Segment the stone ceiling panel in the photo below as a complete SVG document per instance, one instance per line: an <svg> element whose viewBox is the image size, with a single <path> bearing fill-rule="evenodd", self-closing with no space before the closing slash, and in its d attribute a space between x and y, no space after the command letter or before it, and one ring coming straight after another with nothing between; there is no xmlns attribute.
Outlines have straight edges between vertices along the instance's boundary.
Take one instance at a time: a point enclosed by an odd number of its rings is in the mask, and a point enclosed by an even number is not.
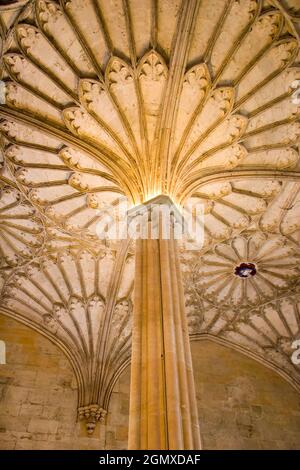
<svg viewBox="0 0 300 470"><path fill-rule="evenodd" d="M138 204L158 194L167 194L179 205L200 201L204 207L204 245L200 251L188 251L182 245L182 262L186 283L187 312L193 335L205 334L217 336L267 360L299 384L299 370L289 360L291 342L299 333L299 254L300 232L299 93L300 67L299 38L300 8L297 0L198 1L144 0L111 1L101 0L28 0L0 8L1 58L1 148L3 152L1 173L0 242L3 309L57 341L73 362L80 386L79 413L92 432L95 420L104 416L113 382L130 358L130 315L132 308L133 258L129 242L99 240L96 226L106 212L116 218L118 206L127 199L130 205Z"/></svg>

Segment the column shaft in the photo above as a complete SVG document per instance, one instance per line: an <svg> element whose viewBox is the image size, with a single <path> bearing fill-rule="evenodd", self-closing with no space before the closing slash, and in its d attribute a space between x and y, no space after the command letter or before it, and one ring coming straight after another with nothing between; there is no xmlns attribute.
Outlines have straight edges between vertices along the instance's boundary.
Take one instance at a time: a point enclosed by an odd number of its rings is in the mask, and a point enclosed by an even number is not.
<svg viewBox="0 0 300 470"><path fill-rule="evenodd" d="M161 236L157 239L140 239L136 241L136 263L132 350L129 437L129 449L200 449L201 445L189 338L184 303L184 296L178 255L177 242L172 238L163 240Z"/></svg>

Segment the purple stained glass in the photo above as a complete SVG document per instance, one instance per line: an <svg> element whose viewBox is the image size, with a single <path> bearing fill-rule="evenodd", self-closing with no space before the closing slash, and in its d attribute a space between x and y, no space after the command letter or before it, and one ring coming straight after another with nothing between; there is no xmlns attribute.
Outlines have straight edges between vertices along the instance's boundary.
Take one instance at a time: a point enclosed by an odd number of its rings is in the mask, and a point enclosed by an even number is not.
<svg viewBox="0 0 300 470"><path fill-rule="evenodd" d="M235 268L235 275L236 275L242 278L248 278L255 275L257 271L255 265L252 263L241 263L240 265Z"/></svg>

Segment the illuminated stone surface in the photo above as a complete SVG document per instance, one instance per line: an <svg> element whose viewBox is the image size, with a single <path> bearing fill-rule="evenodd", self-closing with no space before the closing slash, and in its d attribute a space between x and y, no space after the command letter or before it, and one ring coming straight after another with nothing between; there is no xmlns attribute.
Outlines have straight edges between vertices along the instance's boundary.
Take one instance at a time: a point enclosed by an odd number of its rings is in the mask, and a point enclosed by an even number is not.
<svg viewBox="0 0 300 470"><path fill-rule="evenodd" d="M300 240L299 92L297 84L300 79L299 28L300 8L296 0L197 1L145 0L62 0L24 0L0 8L1 76L5 83L5 97L1 97L0 218L0 259L1 314L12 316L47 336L64 351L77 373L79 415L90 425L92 405L107 412L110 394L116 380L130 362L135 248L131 241L98 240L96 230L100 211L109 206L115 218L119 199L125 196L132 207L160 194L166 194L180 206L188 202L202 203L204 208L204 244L200 250L189 250L185 242L179 246L185 293L185 308L191 336L195 338L210 335L237 347L259 360L264 360L300 388L300 367L291 362L292 342L300 336L299 244ZM233 272L242 262L255 263L256 274L243 280Z"/></svg>

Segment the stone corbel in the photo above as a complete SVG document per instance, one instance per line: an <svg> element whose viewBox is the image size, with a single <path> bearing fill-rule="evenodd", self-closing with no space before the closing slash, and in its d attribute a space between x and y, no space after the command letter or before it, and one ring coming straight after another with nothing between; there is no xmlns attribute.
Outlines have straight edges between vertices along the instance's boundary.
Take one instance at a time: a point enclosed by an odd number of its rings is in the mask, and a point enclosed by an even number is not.
<svg viewBox="0 0 300 470"><path fill-rule="evenodd" d="M107 411L97 404L89 404L91 405L83 406L78 408L78 417L80 421L85 421L87 433L90 435L94 432L96 425L98 421L103 422L105 421L105 417L107 413Z"/></svg>

